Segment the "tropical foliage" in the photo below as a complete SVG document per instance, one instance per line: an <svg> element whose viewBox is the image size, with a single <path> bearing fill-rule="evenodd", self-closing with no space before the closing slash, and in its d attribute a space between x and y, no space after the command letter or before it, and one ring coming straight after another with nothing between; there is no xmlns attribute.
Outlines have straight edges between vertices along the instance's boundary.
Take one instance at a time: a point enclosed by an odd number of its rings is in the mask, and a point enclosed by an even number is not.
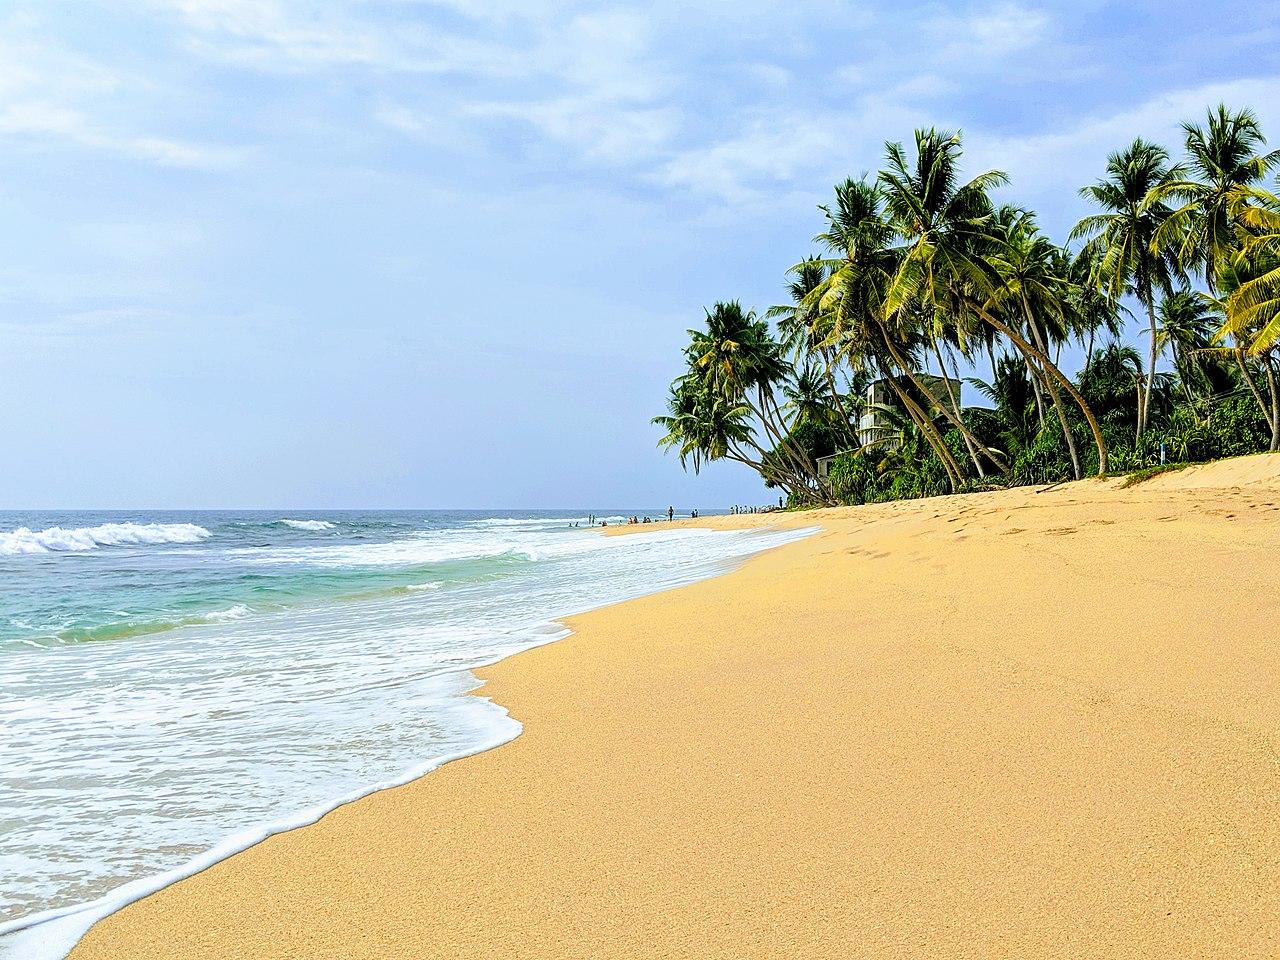
<svg viewBox="0 0 1280 960"><path fill-rule="evenodd" d="M910 145L887 143L881 172L837 184L812 252L788 270L788 302L758 315L735 301L716 303L689 336L682 373L671 386L661 445L675 450L688 467L724 459L748 465L797 505L884 500L990 486L1045 482L1280 447L1280 201L1268 187L1280 165L1280 151L1269 151L1253 112L1218 106L1199 124L1185 124L1182 160L1142 138L1108 157L1104 177L1080 191L1091 209L1061 245L1044 233L1032 211L994 199L1008 178L997 170L962 177L960 135L921 129ZM1143 325L1139 351L1121 340L1131 317ZM1066 347L1085 360L1071 377L1058 365ZM985 404L962 406L961 375L969 385Z"/></svg>

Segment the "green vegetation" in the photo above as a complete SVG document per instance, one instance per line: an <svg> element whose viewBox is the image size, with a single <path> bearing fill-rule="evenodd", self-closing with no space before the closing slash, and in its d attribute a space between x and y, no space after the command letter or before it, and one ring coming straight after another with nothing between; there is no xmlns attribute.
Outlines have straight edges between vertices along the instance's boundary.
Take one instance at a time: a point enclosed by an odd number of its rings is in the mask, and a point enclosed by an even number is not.
<svg viewBox="0 0 1280 960"><path fill-rule="evenodd" d="M962 180L960 135L932 130L917 131L912 148L889 142L880 174L838 183L815 242L820 250L789 269L789 303L758 316L735 301L714 304L684 350L684 371L671 386L660 445L676 451L687 468L723 458L750 466L796 506L877 501L1007 485L1045 483L1280 448L1280 198L1264 187L1280 164L1280 151L1262 152L1266 142L1252 112L1217 107L1201 124L1185 123L1185 158L1175 163L1164 148L1140 139L1109 157L1104 178L1080 191L1094 209L1071 231L1076 247L1056 244L1040 230L1033 212L991 198L1008 179L997 170ZM990 406L962 407L960 373L990 369L990 379L966 378ZM1084 367L1070 377L1058 366L1065 346L1082 347ZM1143 324L1143 354L1120 341L1129 316ZM1155 372L1166 357L1173 371Z"/></svg>

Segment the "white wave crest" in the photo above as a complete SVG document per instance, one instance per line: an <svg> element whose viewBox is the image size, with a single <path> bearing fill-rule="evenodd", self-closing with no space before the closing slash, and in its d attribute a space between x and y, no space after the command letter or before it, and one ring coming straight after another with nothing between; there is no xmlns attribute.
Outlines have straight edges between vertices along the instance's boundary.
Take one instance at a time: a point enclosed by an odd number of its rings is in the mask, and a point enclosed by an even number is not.
<svg viewBox="0 0 1280 960"><path fill-rule="evenodd" d="M330 522L322 520L302 520L283 518L279 522L285 525L296 529L312 531L317 531L334 529L334 524Z"/></svg>
<svg viewBox="0 0 1280 960"><path fill-rule="evenodd" d="M125 522L103 524L95 527L73 528L51 527L37 532L25 527L6 532L0 532L0 555L39 554L53 552L82 552L104 546L165 544L170 543L197 543L209 537L211 532L198 525L187 523L174 524Z"/></svg>
<svg viewBox="0 0 1280 960"><path fill-rule="evenodd" d="M250 608L243 604L236 604L231 607L223 610L212 611L204 615L202 619L208 622L218 623L241 619L247 616L252 612Z"/></svg>

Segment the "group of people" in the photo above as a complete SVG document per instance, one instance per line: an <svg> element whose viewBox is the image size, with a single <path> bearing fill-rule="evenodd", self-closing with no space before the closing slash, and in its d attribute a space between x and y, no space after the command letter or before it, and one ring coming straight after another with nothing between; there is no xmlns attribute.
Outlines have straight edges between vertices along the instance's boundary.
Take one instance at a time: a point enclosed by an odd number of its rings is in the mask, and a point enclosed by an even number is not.
<svg viewBox="0 0 1280 960"><path fill-rule="evenodd" d="M767 513L776 511L784 508L784 498L780 497L777 507L771 505L761 506L740 506L736 505L732 506L730 511L731 515L746 514Z"/></svg>
<svg viewBox="0 0 1280 960"><path fill-rule="evenodd" d="M639 515L634 515L626 519L627 524L645 524L657 522L646 515L641 519ZM607 519L598 519L594 513L588 515L587 522L590 527L598 526L605 527L609 524ZM669 506L667 512L667 518L669 522L674 520L674 506ZM691 510L690 517L696 519L698 515L698 510ZM577 528L580 522L574 521L570 525Z"/></svg>
<svg viewBox="0 0 1280 960"><path fill-rule="evenodd" d="M646 524L656 522L646 515L641 520L639 515L634 515L627 519L627 524ZM667 512L667 518L669 522L674 520L674 506L669 506ZM693 519L697 517L697 511L693 510L690 515Z"/></svg>

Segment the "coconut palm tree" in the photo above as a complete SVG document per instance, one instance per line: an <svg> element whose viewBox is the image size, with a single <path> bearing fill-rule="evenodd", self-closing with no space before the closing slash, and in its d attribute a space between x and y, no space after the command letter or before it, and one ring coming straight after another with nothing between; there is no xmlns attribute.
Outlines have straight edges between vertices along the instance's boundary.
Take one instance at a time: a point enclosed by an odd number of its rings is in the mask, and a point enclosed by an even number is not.
<svg viewBox="0 0 1280 960"><path fill-rule="evenodd" d="M1060 249L1039 231L1032 213L1016 209L1001 217L1000 244L990 260L1002 280L994 298L997 303L1007 302L1020 313L1029 337L1042 353L1048 355L1050 338L1060 341L1066 338L1068 323L1066 315L1068 294L1070 286L1069 263ZM1080 458L1058 385L1043 369L1033 367L1033 371L1049 394L1060 425L1072 464L1074 479L1082 477Z"/></svg>
<svg viewBox="0 0 1280 960"><path fill-rule="evenodd" d="M688 353L690 370L708 390L733 402L747 405L774 445L778 460L792 470L798 483L813 498L822 499L827 495L815 464L805 449L790 437L790 426L775 394L790 376L790 368L784 358L782 346L770 334L767 322L757 318L753 311L745 311L737 301L716 303L706 314L705 328L688 331L691 338Z"/></svg>
<svg viewBox="0 0 1280 960"><path fill-rule="evenodd" d="M930 130L916 132L914 160L909 160L902 144L892 143L886 146L887 169L879 174L890 222L902 242L899 264L886 292L886 314L900 317L914 304L924 308L934 322L953 324L961 344L973 335L974 322L985 322L1013 343L1020 352L1046 372L1071 396L1088 422L1098 449L1100 473L1105 473L1107 462L1106 444L1090 408L1075 387L1045 352L1032 344L1000 316L993 300L1002 281L990 259L997 247L989 190L1006 182L1005 174L991 170L961 184L958 169L963 146L959 135Z"/></svg>
<svg viewBox="0 0 1280 960"><path fill-rule="evenodd" d="M810 293L805 306L822 348L833 348L835 358L857 372L875 368L945 467L953 491L963 483L963 471L952 455L926 409L899 382L899 373L915 381L913 352L919 341L901 329L890 330L884 319L884 292L897 266L897 255L891 244L894 230L885 222L882 193L876 181L847 179L836 187L836 206L822 208L830 228L815 239L835 255L823 261L828 276ZM931 396L921 386L921 397Z"/></svg>
<svg viewBox="0 0 1280 960"><path fill-rule="evenodd" d="M1264 179L1280 162L1280 150L1260 153L1266 142L1256 117L1251 110L1229 111L1223 103L1208 112L1206 125L1183 123L1187 161L1171 170L1169 179L1153 188L1145 202L1153 207L1167 203L1178 203L1158 226L1152 239L1155 249L1172 249L1184 269L1201 271L1210 290L1216 290L1219 264L1241 248L1241 210L1252 194L1252 187Z"/></svg>
<svg viewBox="0 0 1280 960"><path fill-rule="evenodd" d="M1031 377L1026 364L1018 357L1002 354L996 363L992 381L988 382L971 377L967 381L995 404L995 414L1000 426L999 436L1005 451L1011 460L1033 443L1039 430Z"/></svg>
<svg viewBox="0 0 1280 960"><path fill-rule="evenodd" d="M1211 392L1207 363L1221 320L1206 299L1188 289L1181 289L1163 298L1158 309L1161 345L1172 347L1174 367L1188 402L1194 404L1197 398Z"/></svg>
<svg viewBox="0 0 1280 960"><path fill-rule="evenodd" d="M1081 195L1101 207L1103 212L1084 217L1073 230L1072 239L1083 238L1095 259L1098 285L1115 299L1130 291L1146 310L1149 322L1149 372L1154 374L1158 356L1159 342L1156 309L1157 295L1171 292L1180 271L1173 246L1156 244L1159 232L1174 211L1160 196L1182 180L1178 171L1170 169L1168 153L1160 146L1138 138L1127 149L1109 155L1105 177L1081 190ZM1137 425L1138 436L1145 431L1149 409L1152 377L1139 390Z"/></svg>
<svg viewBox="0 0 1280 960"><path fill-rule="evenodd" d="M819 257L811 256L789 269L788 290L792 303L770 307L765 315L767 319L776 320L782 343L794 356L796 363L803 365L821 378L829 394L828 405L838 414L829 425L837 430L846 446L855 446L857 442L856 430L858 401L848 395L848 387L842 392L838 374L839 364L835 349L826 339L815 316L810 294L827 279L828 267Z"/></svg>
<svg viewBox="0 0 1280 960"><path fill-rule="evenodd" d="M1271 427L1271 451L1280 450L1280 379L1276 372L1276 355L1280 350L1280 231L1272 244L1268 235L1252 238L1239 252L1219 264L1218 284L1220 296L1212 301L1224 318L1216 338L1220 343L1235 345L1225 348L1233 355L1242 378ZM1255 374L1255 365L1259 368L1266 387L1265 397Z"/></svg>
<svg viewBox="0 0 1280 960"><path fill-rule="evenodd" d="M1085 370L1093 357L1097 337L1100 332L1113 341L1123 334L1125 310L1120 302L1097 285L1099 249L1086 247L1077 253L1070 265L1070 285L1065 305L1078 343L1085 351Z"/></svg>

